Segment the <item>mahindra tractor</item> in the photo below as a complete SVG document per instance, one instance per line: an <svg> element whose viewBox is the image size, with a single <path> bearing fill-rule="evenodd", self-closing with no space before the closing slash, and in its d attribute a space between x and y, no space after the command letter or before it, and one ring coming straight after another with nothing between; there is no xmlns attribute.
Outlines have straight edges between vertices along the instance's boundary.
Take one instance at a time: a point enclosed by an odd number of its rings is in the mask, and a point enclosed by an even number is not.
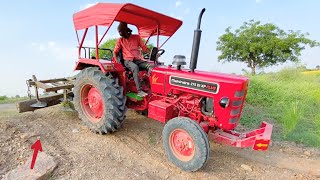
<svg viewBox="0 0 320 180"><path fill-rule="evenodd" d="M239 148L251 147L255 150L267 150L270 142L272 131L272 125L262 121L260 128L247 132L238 133L235 129L239 123L247 94L249 81L248 77L196 70L201 36L201 21L205 8L200 12L197 27L194 31L193 42L189 68L185 68L186 60L185 55L174 55L172 64L166 65L158 59L165 51L162 47L182 25L182 21L133 4L99 3L72 15L78 42L78 60L74 70L80 71L75 77L44 80L38 80L35 76L27 81L28 88L35 87L35 98L17 104L19 112L32 111L57 104L63 101L72 101L80 119L94 132L102 134L113 133L120 129L126 118L126 113L129 108L144 114L151 119L158 121L164 124L162 135L163 147L169 161L185 171L196 171L203 167L209 159L210 149L209 139L215 142L225 144ZM100 48L100 45L110 28L115 23L123 22L136 27L139 35L147 43L152 36L156 42L149 55L145 55L144 59L155 66L150 73L145 70L139 71L139 77L143 91L149 94L143 97L138 96L132 73L123 64L122 53L117 57L109 56L99 57L99 52L108 51L112 55L113 49ZM84 47L90 28L95 36L95 47ZM39 87L45 91L54 93L39 98L38 91ZM99 26L106 29L100 39ZM160 45L160 39L164 42Z"/></svg>

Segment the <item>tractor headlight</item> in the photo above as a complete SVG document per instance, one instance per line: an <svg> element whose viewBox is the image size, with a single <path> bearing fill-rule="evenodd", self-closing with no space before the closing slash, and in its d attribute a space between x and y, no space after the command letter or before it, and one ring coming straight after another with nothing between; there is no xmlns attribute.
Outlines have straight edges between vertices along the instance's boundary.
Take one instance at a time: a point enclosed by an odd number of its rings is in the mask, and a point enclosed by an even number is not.
<svg viewBox="0 0 320 180"><path fill-rule="evenodd" d="M229 98L225 97L221 98L221 99L219 103L222 108L224 108L228 107L230 101Z"/></svg>

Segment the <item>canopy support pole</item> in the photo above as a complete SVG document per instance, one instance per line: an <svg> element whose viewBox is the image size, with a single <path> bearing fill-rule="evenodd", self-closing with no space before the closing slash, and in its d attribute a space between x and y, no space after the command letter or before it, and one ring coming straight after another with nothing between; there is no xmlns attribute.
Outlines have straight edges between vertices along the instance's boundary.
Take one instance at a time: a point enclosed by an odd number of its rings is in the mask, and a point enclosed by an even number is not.
<svg viewBox="0 0 320 180"><path fill-rule="evenodd" d="M83 36L81 42L79 46L78 53L79 59L81 54L81 49L86 36L88 29L89 28L86 28Z"/></svg>

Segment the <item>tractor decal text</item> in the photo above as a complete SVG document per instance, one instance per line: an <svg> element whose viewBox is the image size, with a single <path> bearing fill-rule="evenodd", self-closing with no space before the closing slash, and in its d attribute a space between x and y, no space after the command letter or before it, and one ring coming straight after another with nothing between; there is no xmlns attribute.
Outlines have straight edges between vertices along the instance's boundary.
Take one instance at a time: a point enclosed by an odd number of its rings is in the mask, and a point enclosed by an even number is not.
<svg viewBox="0 0 320 180"><path fill-rule="evenodd" d="M170 76L170 84L173 85L187 88L197 90L203 91L215 94L217 94L219 89L219 85L216 83L208 82L197 80L185 78L178 77L172 76Z"/></svg>

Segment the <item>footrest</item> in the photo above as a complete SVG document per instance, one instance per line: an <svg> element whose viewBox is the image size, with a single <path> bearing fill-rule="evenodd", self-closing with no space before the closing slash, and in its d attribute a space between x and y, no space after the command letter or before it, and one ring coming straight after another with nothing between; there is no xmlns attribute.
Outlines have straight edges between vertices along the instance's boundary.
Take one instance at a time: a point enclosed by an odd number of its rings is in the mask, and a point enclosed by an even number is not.
<svg viewBox="0 0 320 180"><path fill-rule="evenodd" d="M130 92L126 94L126 96L133 100L140 101L142 101L144 99L136 94L138 93Z"/></svg>

